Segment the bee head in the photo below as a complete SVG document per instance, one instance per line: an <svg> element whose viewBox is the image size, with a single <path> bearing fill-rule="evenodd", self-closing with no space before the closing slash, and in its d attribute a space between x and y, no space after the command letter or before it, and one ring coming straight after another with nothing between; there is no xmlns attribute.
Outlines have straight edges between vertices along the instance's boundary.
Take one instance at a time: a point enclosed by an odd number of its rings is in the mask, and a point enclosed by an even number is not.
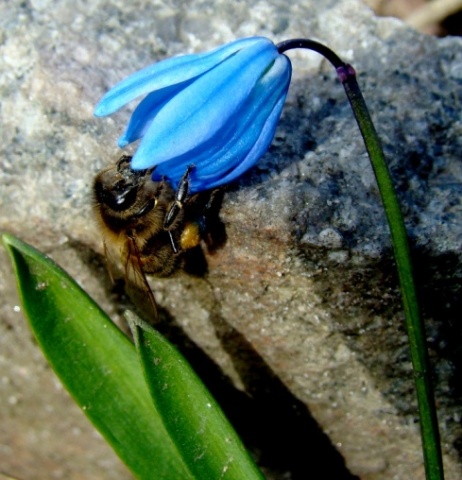
<svg viewBox="0 0 462 480"><path fill-rule="evenodd" d="M130 168L130 163L131 157L123 155L119 160L115 166L101 172L97 176L94 183L94 192L96 202L106 207L115 212L123 212L132 208L137 201L139 188L144 184L146 177L151 175L152 170L145 170L135 171Z"/></svg>

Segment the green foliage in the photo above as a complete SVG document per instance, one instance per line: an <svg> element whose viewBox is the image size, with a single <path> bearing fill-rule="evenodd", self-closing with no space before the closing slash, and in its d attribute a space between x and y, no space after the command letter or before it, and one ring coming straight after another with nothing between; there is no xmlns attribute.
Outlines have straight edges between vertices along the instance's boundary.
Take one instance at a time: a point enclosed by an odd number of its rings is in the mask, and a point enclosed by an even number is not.
<svg viewBox="0 0 462 480"><path fill-rule="evenodd" d="M167 480L216 478L241 479L259 479L263 478L220 408L184 359L162 336L128 311L130 323L138 348L138 357L135 347L94 302L68 275L48 258L30 246L10 235L3 235L3 241L14 265L20 296L31 328L41 348L55 372L77 403L136 477L142 479L162 478Z"/></svg>
<svg viewBox="0 0 462 480"><path fill-rule="evenodd" d="M249 456L236 433L207 389L181 354L159 333L136 317L130 311L127 315L147 381L157 410L163 419L165 427L193 475L196 479L219 478L242 480L260 479L264 477Z"/></svg>

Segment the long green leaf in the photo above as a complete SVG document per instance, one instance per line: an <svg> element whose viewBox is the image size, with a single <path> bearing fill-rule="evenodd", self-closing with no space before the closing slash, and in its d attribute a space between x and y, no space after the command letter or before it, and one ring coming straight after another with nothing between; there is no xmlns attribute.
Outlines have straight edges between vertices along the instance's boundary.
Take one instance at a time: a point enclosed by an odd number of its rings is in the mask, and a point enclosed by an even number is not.
<svg viewBox="0 0 462 480"><path fill-rule="evenodd" d="M236 433L211 395L181 354L155 330L128 311L127 316L141 360L149 387L157 409L162 418L166 428L195 479L214 479L225 478L229 480L242 480L263 479L262 475L245 449Z"/></svg>
<svg viewBox="0 0 462 480"><path fill-rule="evenodd" d="M10 235L3 235L3 241L14 265L20 296L31 327L40 346L55 372L72 396L95 426L138 479L186 479L191 478L168 435L154 407L142 373L134 346L93 301L68 275L49 259L30 246Z"/></svg>

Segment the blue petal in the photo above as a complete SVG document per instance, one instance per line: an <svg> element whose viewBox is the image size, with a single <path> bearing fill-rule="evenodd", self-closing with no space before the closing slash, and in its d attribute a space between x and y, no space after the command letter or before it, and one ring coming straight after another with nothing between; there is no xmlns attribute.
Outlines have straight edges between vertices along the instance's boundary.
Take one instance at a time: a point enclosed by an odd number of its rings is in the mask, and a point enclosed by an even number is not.
<svg viewBox="0 0 462 480"><path fill-rule="evenodd" d="M250 37L232 42L209 52L179 56L160 61L137 72L119 83L105 94L95 108L94 115L99 117L112 114L126 104L141 95L189 80L198 76L207 71L238 51L261 41L263 37Z"/></svg>
<svg viewBox="0 0 462 480"><path fill-rule="evenodd" d="M205 181L198 185L194 185L191 193L224 185L233 181L243 174L257 162L267 151L273 139L285 100L285 94L275 106L269 117L268 117L257 141L250 151L237 167L225 176L218 179L213 182Z"/></svg>
<svg viewBox="0 0 462 480"><path fill-rule="evenodd" d="M243 109L239 113L236 124L232 129L234 133L225 146L214 156L209 153L208 157L203 162L195 161L198 168L198 175L204 179L223 175L238 165L257 141L264 127L266 120L271 114L275 105L283 97L284 102L291 78L291 64L287 57L280 55L275 61L272 67L259 81Z"/></svg>
<svg viewBox="0 0 462 480"><path fill-rule="evenodd" d="M239 51L197 79L188 87L181 91L159 111L153 120L136 153L132 160L132 168L137 169L145 169L185 154L198 146L211 141L230 120L243 104L262 74L279 54L273 42L263 38L248 47Z"/></svg>
<svg viewBox="0 0 462 480"><path fill-rule="evenodd" d="M164 163L155 168L154 179L165 176L175 187L188 165L192 164L196 167L192 175L191 191L198 191L226 183L236 178L253 165L266 150L271 142L276 126L287 92L291 75L291 64L287 57L279 55L271 67L258 82L248 99L237 113L228 126L227 132L219 137L214 144L207 146L195 155L187 155ZM268 129L268 118L273 119L274 123L268 143L262 143L260 139ZM260 150L253 148L256 144L260 145ZM275 109L275 105L280 105L280 109Z"/></svg>
<svg viewBox="0 0 462 480"><path fill-rule="evenodd" d="M165 104L167 102L181 90L195 80L190 80L158 90L157 90L147 95L139 104L136 108L131 117L128 125L124 134L119 138L118 143L119 147L122 148L132 142L137 140L143 136L149 127L154 117Z"/></svg>

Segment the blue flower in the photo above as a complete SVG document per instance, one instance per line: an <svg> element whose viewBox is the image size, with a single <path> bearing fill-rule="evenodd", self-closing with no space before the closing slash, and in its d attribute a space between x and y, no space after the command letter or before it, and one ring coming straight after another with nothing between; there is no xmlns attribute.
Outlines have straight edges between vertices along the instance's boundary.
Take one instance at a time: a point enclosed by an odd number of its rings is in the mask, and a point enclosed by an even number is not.
<svg viewBox="0 0 462 480"><path fill-rule="evenodd" d="M207 53L186 55L172 58L154 64L130 76L111 89L100 101L95 109L95 116L108 116L139 96L146 95L133 112L125 133L119 139L119 146L123 147L141 138L140 144L132 160L132 169L146 169L156 167L152 179L167 178L175 188L188 167L193 165L190 181L190 193L217 187L233 181L255 164L268 148L273 138L286 96L291 76L291 65L289 59L279 52L271 41L262 37L252 37L235 41Z"/></svg>

